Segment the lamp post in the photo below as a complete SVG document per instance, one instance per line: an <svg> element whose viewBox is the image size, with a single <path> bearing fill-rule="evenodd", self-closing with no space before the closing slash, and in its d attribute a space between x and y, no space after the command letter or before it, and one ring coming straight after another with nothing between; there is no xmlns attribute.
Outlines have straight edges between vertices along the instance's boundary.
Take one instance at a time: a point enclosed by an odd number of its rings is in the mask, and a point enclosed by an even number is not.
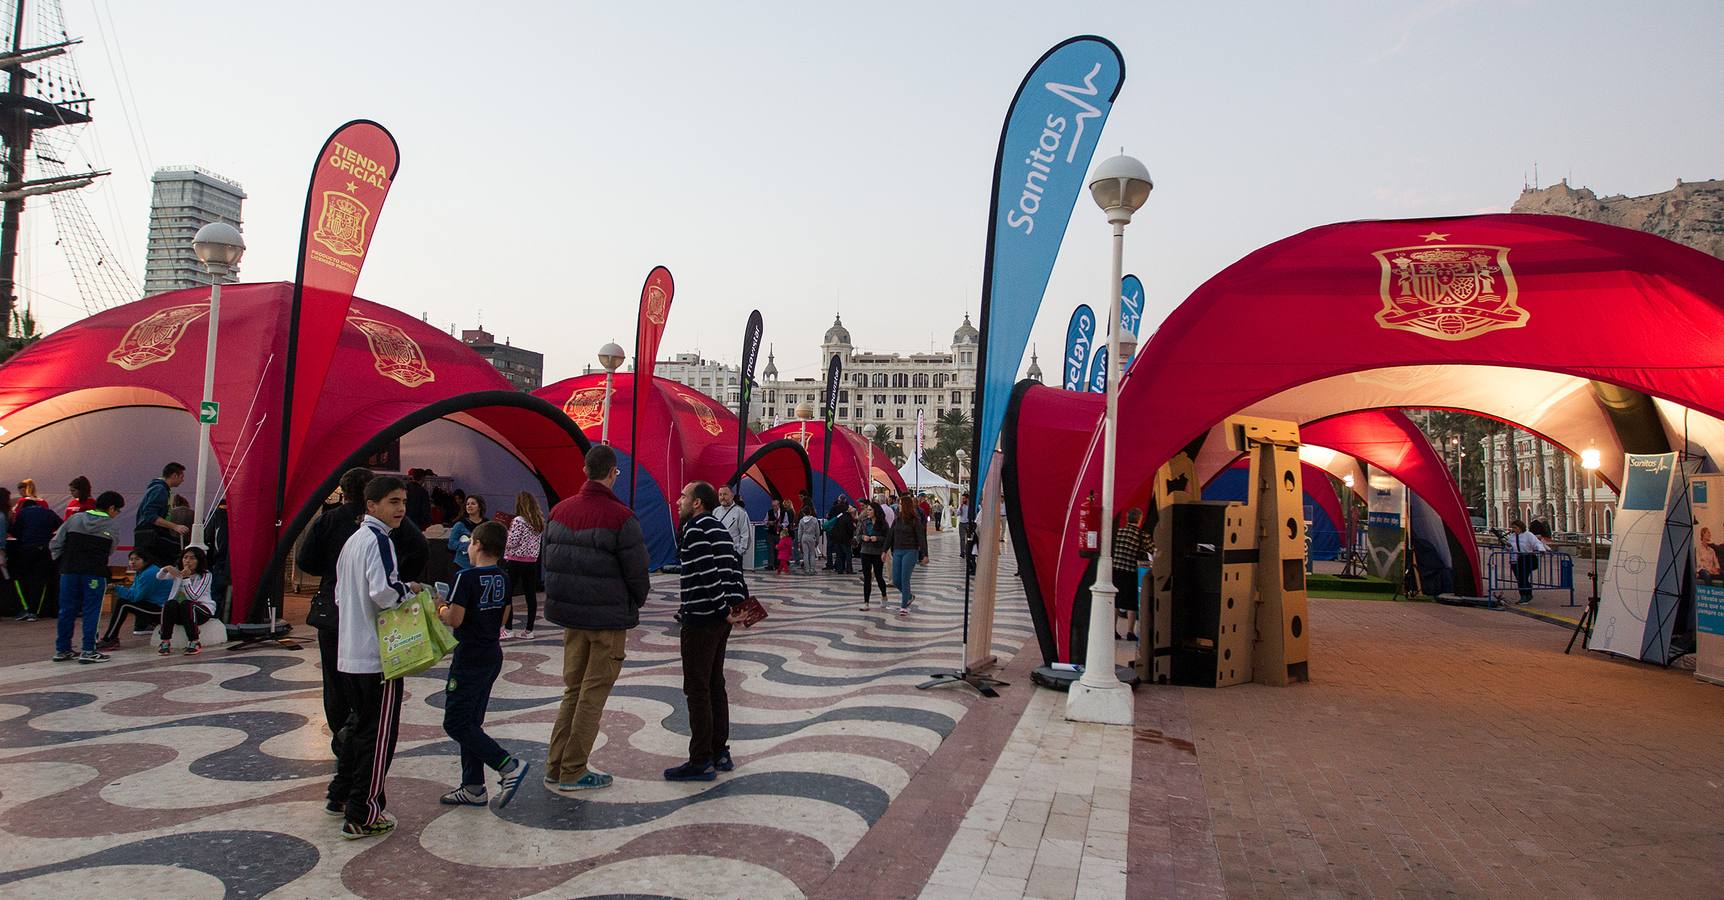
<svg viewBox="0 0 1724 900"><path fill-rule="evenodd" d="M609 415L612 395L614 374L625 360L625 351L614 342L609 342L598 350L598 360L606 372L601 415L601 443L608 445Z"/></svg>
<svg viewBox="0 0 1724 900"><path fill-rule="evenodd" d="M246 249L243 237L237 228L224 222L215 222L202 226L193 237L193 250L211 276L211 294L207 327L207 344L202 399L199 415L198 464L193 523L189 543L201 547L205 546L202 537L209 514L206 504L207 475L211 467L211 430L217 417L214 395L214 382L218 337L219 313L222 279L230 274L239 263Z"/></svg>
<svg viewBox="0 0 1724 900"><path fill-rule="evenodd" d="M1345 488L1344 497L1346 504L1346 544L1343 555L1344 561L1343 577L1353 577L1358 575L1355 542L1355 497L1353 491L1356 482L1354 476L1350 473L1341 478Z"/></svg>
<svg viewBox="0 0 1724 900"><path fill-rule="evenodd" d="M966 450L960 447L955 454L958 464L958 470L960 495L959 499L962 503L962 496L969 493L967 488L969 471L967 468L968 454ZM960 523L960 544L961 554L968 554L968 549L965 545L967 535L963 533L965 529ZM968 507L966 507L963 514L968 515Z"/></svg>
<svg viewBox="0 0 1724 900"><path fill-rule="evenodd" d="M1581 452L1581 466L1587 472L1588 488L1588 516L1592 565L1591 579L1592 587L1586 610L1577 624L1565 650L1565 654L1571 651L1576 641L1583 633L1589 642L1598 615L1599 605L1598 524L1596 502L1596 474L1601 464L1601 453L1595 446L1590 446Z"/></svg>
<svg viewBox="0 0 1724 900"><path fill-rule="evenodd" d="M1126 725L1133 724L1132 692L1116 676L1112 621L1117 589L1113 583L1112 562L1113 498L1115 482L1119 368L1111 364L1106 371L1106 398L1101 495L1102 515L1096 579L1092 589L1085 672L1069 689L1065 718L1072 721ZM1139 161L1123 154L1102 161L1091 175L1090 192L1112 227L1112 263L1107 291L1109 361L1120 359L1124 228L1146 202L1154 186L1146 167Z"/></svg>

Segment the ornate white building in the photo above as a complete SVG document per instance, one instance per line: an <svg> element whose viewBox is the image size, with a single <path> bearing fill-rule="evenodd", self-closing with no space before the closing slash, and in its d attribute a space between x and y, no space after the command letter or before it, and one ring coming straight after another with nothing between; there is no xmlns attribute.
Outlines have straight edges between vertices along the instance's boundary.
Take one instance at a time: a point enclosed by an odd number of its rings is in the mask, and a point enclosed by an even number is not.
<svg viewBox="0 0 1724 900"><path fill-rule="evenodd" d="M749 424L767 427L795 419L796 406L805 403L820 416L826 362L835 354L843 359L842 387L838 397L837 422L870 434L881 424L908 450L914 442L917 411L922 409L926 423L926 441L932 444L935 421L948 410L959 409L970 415L973 409L979 333L967 315L954 333L949 351L903 354L860 351L855 348L848 330L838 316L822 338L820 376L782 380L771 348L754 395ZM656 375L696 388L734 409L740 398L740 371L692 353L680 353L655 365ZM1042 381L1042 370L1033 351L1026 377Z"/></svg>
<svg viewBox="0 0 1724 900"><path fill-rule="evenodd" d="M1595 498L1588 495L1586 474L1575 457L1562 449L1520 429L1508 429L1481 442L1486 474L1485 496L1486 516L1491 528L1506 528L1508 522L1517 519L1527 522L1543 520L1557 533L1589 533L1595 526L1606 537L1613 532L1616 492L1602 479L1597 480ZM1515 463L1519 476L1519 498L1511 497L1510 464L1507 441L1514 439ZM1542 480L1539 464L1543 462Z"/></svg>

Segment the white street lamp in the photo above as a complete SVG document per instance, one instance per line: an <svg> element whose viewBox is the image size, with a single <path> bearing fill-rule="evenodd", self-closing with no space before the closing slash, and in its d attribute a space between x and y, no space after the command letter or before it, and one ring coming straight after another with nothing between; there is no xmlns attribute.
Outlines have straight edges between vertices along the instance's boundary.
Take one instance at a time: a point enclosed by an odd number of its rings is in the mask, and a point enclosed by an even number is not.
<svg viewBox="0 0 1724 900"><path fill-rule="evenodd" d="M601 413L601 444L608 444L609 415L613 385L614 373L621 366L625 359L625 351L614 342L609 342L598 350L598 360L606 372Z"/></svg>
<svg viewBox="0 0 1724 900"><path fill-rule="evenodd" d="M197 485L195 491L194 520L190 537L191 544L204 548L203 533L210 511L206 506L207 473L211 470L211 429L217 417L214 395L214 382L217 351L220 297L223 279L231 274L242 258L246 248L243 236L237 228L224 222L214 222L199 228L194 237L192 248L211 276L211 295L207 326L207 342L198 445Z"/></svg>
<svg viewBox="0 0 1724 900"><path fill-rule="evenodd" d="M1102 518L1096 580L1092 590L1085 670L1080 680L1069 687L1066 714L1067 720L1107 724L1132 725L1133 709L1130 689L1118 680L1115 669L1112 622L1117 591L1112 570L1113 493L1115 483L1119 366L1109 365L1106 374L1106 412L1104 428L1102 486ZM1140 161L1122 154L1101 162L1091 175L1090 192L1112 226L1113 242L1112 264L1107 290L1109 361L1121 359L1121 305L1124 228L1146 202L1154 186L1146 167Z"/></svg>
<svg viewBox="0 0 1724 900"><path fill-rule="evenodd" d="M958 448L955 454L958 464L960 495L959 502L962 503L962 496L969 493L968 487L969 471L967 467L968 453L964 448ZM963 534L964 530L960 524L960 545L962 554L968 554L969 550L966 545L967 535ZM959 514L969 518L970 514L969 505L965 505Z"/></svg>
<svg viewBox="0 0 1724 900"><path fill-rule="evenodd" d="M1596 483L1597 471L1601 465L1601 453L1594 445L1582 450L1581 457L1581 466L1587 472L1588 486L1588 511L1592 564L1592 587L1590 603L1595 605L1598 600L1598 527L1596 500Z"/></svg>

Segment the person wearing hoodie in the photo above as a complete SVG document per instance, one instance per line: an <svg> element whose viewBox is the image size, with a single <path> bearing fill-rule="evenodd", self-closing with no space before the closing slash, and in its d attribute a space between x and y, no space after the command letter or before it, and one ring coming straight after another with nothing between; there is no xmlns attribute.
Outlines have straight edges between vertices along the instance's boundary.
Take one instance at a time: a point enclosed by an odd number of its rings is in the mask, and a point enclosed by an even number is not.
<svg viewBox="0 0 1724 900"><path fill-rule="evenodd" d="M177 462L171 462L163 467L161 476L151 480L137 509L134 527L134 547L144 553L146 559L159 566L177 565L181 539L190 529L176 523L169 517L172 494L185 480L185 466Z"/></svg>
<svg viewBox="0 0 1724 900"><path fill-rule="evenodd" d="M52 658L56 662L76 659L81 663L100 663L111 658L97 649L97 629L108 576L108 560L115 543L114 517L125 504L123 497L115 491L105 491L96 499L96 509L81 512L64 522L54 533L48 546L60 572L60 602L55 652ZM82 653L74 654L71 648L72 634L80 615L82 619Z"/></svg>
<svg viewBox="0 0 1724 900"><path fill-rule="evenodd" d="M125 618L128 614L135 618L133 635L144 635L152 633L159 622L164 605L171 596L173 585L157 578L158 567L147 562L135 548L128 555L128 568L132 576L132 583L114 585L115 601L109 624L96 646L98 651L108 651L120 648L119 633Z"/></svg>
<svg viewBox="0 0 1724 900"><path fill-rule="evenodd" d="M15 509L9 525L9 535L15 543L15 552L9 560L12 577L16 578L17 587L25 612L32 617L45 614L49 608L57 608L58 580L55 576L55 564L50 545L63 521L50 507L38 500L25 500Z"/></svg>

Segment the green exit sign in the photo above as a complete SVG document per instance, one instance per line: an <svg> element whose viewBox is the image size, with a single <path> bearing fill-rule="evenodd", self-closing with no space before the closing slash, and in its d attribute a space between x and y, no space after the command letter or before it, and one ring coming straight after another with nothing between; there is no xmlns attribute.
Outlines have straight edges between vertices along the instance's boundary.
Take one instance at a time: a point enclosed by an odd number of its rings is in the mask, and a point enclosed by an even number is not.
<svg viewBox="0 0 1724 900"><path fill-rule="evenodd" d="M213 401L205 401L200 403L199 418L200 424L208 425L212 426L218 424L220 406L219 402Z"/></svg>

